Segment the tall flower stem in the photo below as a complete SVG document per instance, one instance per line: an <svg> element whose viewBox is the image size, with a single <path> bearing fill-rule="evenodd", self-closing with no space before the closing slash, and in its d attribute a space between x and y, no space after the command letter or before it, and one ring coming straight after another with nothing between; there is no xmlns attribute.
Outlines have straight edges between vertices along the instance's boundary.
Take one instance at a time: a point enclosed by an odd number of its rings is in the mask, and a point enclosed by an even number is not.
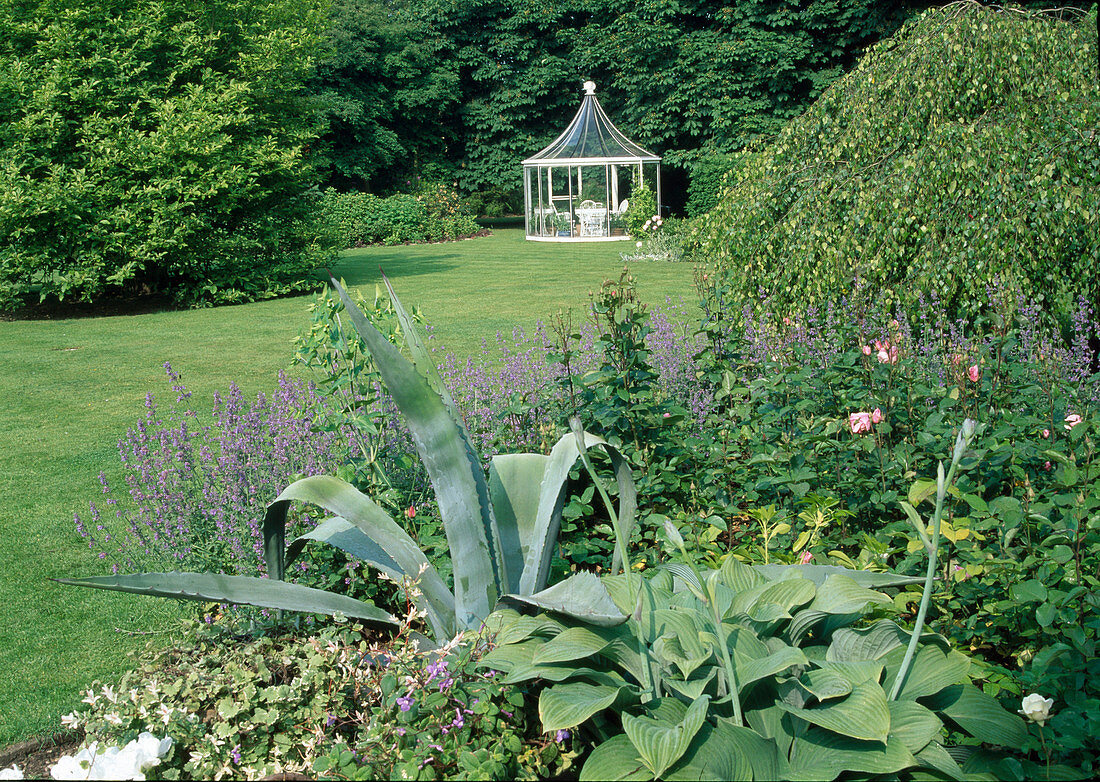
<svg viewBox="0 0 1100 782"><path fill-rule="evenodd" d="M929 556L923 593L915 623L910 640L890 694L889 700L896 700L908 676L925 621L933 587L938 557L940 529L947 489L953 482L960 460L973 437L976 425L972 419L966 419L956 441L950 467L945 478L942 460L938 464L937 479L936 505L932 525L932 539L928 540L923 530L918 529Z"/></svg>
<svg viewBox="0 0 1100 782"><path fill-rule="evenodd" d="M632 617L639 628L636 638L637 652L642 663L643 682L642 686L654 700L659 697L656 680L652 670L652 663L647 646L641 632L641 614L642 607L640 577L639 582L635 582L627 554L625 535L620 523L619 515L616 511L604 486L589 459L584 438L584 430L578 417L571 417L569 424L576 438L579 453L584 465L599 493L611 520L617 554L622 565L628 586L631 603L634 607Z"/></svg>

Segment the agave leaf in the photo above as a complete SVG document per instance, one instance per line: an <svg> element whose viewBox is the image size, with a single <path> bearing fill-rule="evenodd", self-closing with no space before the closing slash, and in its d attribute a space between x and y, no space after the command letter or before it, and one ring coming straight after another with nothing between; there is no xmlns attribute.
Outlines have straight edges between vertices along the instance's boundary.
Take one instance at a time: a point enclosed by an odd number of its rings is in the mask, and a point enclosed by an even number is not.
<svg viewBox="0 0 1100 782"><path fill-rule="evenodd" d="M590 573L585 572L576 574L534 595L509 594L502 597L503 602L514 602L579 619L591 624L608 627L626 622L627 616L619 610L598 577Z"/></svg>
<svg viewBox="0 0 1100 782"><path fill-rule="evenodd" d="M453 564L455 617L456 629L472 627L488 616L500 593L500 586L510 581L508 574L500 572L502 561L498 561L499 541L487 485L480 462L461 425L448 405L416 369L366 318L335 279L331 280L353 324L366 345L393 400L404 416L416 447L434 488L445 530ZM395 309L401 305L393 295Z"/></svg>
<svg viewBox="0 0 1100 782"><path fill-rule="evenodd" d="M839 566L825 565L773 564L752 565L752 568L770 580L776 580L789 577L789 573L793 571L802 577L812 581L820 587L830 575L842 575L854 580L859 586L875 589L921 583L925 581L924 576L904 576L891 573L852 569Z"/></svg>
<svg viewBox="0 0 1100 782"><path fill-rule="evenodd" d="M438 372L420 335L415 323L403 306L384 272L382 278L401 327L404 340L413 358L413 363L426 378L430 386L440 397L451 413L453 419L463 430L468 440L470 439L469 433L465 426L460 409Z"/></svg>
<svg viewBox="0 0 1100 782"><path fill-rule="evenodd" d="M371 543L380 548L395 566L394 571L398 578L403 574L415 577L419 574L419 587L424 596L422 604L438 641L450 639L458 629L454 624L455 619L454 598L441 578L412 539L380 506L346 482L331 476L315 476L297 481L286 488L269 507L264 523L265 534L269 527L285 528L285 519L291 502L296 500L311 503L352 524L365 539L359 546L364 560L370 562ZM296 541L287 553L291 559L299 553L304 543ZM345 531L338 538L344 543L355 536L349 531ZM340 528L335 525L326 531L339 534ZM380 565L386 561L378 558Z"/></svg>
<svg viewBox="0 0 1100 782"><path fill-rule="evenodd" d="M520 540L524 553L524 565L518 583L517 594L530 595L545 588L556 541L559 534L569 472L580 457L576 437L571 433L560 438L544 461L537 504L532 519L532 502L519 487L504 484L505 480L529 479L530 475L521 473L517 464L514 468L507 463L515 457L494 457L505 494L522 499L511 506L518 529L528 531ZM628 538L633 528L637 503L635 486L629 465L615 447L599 437L585 432L585 448L602 447L610 458L619 487L619 501L618 514L621 527ZM511 536L502 527L502 539ZM620 565L614 558L612 572ZM535 462L526 462L533 471Z"/></svg>
<svg viewBox="0 0 1100 782"><path fill-rule="evenodd" d="M272 609L331 615L338 613L372 624L397 628L398 622L392 615L377 607L348 597L275 579L203 573L179 572L145 573L54 580L60 583L108 590L202 602L230 603Z"/></svg>
<svg viewBox="0 0 1100 782"><path fill-rule="evenodd" d="M501 544L501 554L510 581L501 588L510 593L521 593L521 578L527 556L534 541L534 534L542 485L550 457L539 454L499 454L492 457L489 472L489 487ZM556 538L560 525L559 515L557 529L547 531ZM557 510L560 515L561 504Z"/></svg>

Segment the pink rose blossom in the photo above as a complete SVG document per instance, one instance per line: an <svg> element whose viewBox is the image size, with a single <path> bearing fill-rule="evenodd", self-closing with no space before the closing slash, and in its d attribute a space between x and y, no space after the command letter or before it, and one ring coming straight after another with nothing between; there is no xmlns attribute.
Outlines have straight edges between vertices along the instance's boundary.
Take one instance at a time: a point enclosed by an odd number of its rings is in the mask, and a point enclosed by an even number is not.
<svg viewBox="0 0 1100 782"><path fill-rule="evenodd" d="M1080 415L1076 414L1070 414L1065 417L1065 423L1064 427L1067 431L1072 429L1079 424L1082 423L1082 419Z"/></svg>
<svg viewBox="0 0 1100 782"><path fill-rule="evenodd" d="M872 355L872 347L869 345L862 345L862 351L863 355L868 356Z"/></svg>
<svg viewBox="0 0 1100 782"><path fill-rule="evenodd" d="M808 563L812 560L812 554L808 551L804 551L800 558L800 564L804 565Z"/></svg>
<svg viewBox="0 0 1100 782"><path fill-rule="evenodd" d="M856 412L849 415L849 425L853 434L858 434L870 431L872 426L871 419L871 414L866 412Z"/></svg>
<svg viewBox="0 0 1100 782"><path fill-rule="evenodd" d="M968 376L971 382L978 382L980 377L980 370L978 365L971 365L967 371Z"/></svg>
<svg viewBox="0 0 1100 782"><path fill-rule="evenodd" d="M1041 434L1042 438L1047 439L1049 439L1050 435L1050 430L1048 429L1043 429Z"/></svg>
<svg viewBox="0 0 1100 782"><path fill-rule="evenodd" d="M875 409L871 414L871 420L873 424L879 424L883 419L883 414L879 408L875 408Z"/></svg>
<svg viewBox="0 0 1100 782"><path fill-rule="evenodd" d="M1046 471L1050 471L1052 467L1051 463L1050 461L1046 461L1045 463L1044 461L1044 470Z"/></svg>

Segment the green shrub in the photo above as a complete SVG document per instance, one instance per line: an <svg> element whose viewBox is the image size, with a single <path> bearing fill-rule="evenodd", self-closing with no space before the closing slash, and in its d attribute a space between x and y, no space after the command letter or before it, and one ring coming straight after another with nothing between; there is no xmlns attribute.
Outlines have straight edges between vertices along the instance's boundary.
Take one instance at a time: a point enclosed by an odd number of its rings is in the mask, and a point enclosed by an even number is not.
<svg viewBox="0 0 1100 782"><path fill-rule="evenodd" d="M696 217L709 211L718 204L724 176L735 167L737 158L734 154L713 153L700 156L691 167L687 201L685 211L688 217Z"/></svg>
<svg viewBox="0 0 1100 782"><path fill-rule="evenodd" d="M628 208L624 218L624 226L628 235L635 238L641 238L644 234L642 227L645 223L657 215L656 194L644 183L630 194Z"/></svg>
<svg viewBox="0 0 1100 782"><path fill-rule="evenodd" d="M332 249L316 241L312 170L305 151L316 135L313 105L299 94L316 52L324 8L311 0L220 1L201 5L175 0L105 2L46 0L6 5L0 38L0 233L0 308L13 308L32 295L88 301L111 295L167 294L186 305L245 301L319 287L311 272L330 258Z"/></svg>
<svg viewBox="0 0 1100 782"><path fill-rule="evenodd" d="M384 198L365 193L340 193L334 190L326 190L321 200L324 219L340 246L347 247L381 243L387 245L451 240L475 234L480 230L467 205L460 198L454 189L440 182L422 184L414 194L397 194Z"/></svg>
<svg viewBox="0 0 1100 782"><path fill-rule="evenodd" d="M721 263L736 294L752 301L762 289L780 307L822 303L852 292L858 280L906 307L915 307L915 292L934 293L959 313L975 315L984 308L989 284L1001 279L1066 322L1078 295L1100 301L1100 278L1093 272L1100 261L1100 85L1097 70L1095 22L1065 21L1036 13L964 2L929 10L893 37L875 46L852 72L833 84L804 115L791 123L773 143L740 154L718 205L698 223L695 239L705 254Z"/></svg>

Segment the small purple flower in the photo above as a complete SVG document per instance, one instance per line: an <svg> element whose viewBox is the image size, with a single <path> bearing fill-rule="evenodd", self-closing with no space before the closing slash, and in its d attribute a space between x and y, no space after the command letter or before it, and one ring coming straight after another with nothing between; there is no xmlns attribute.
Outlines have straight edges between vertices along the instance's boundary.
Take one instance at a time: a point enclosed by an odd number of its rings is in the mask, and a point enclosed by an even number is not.
<svg viewBox="0 0 1100 782"><path fill-rule="evenodd" d="M562 729L557 731L555 735L555 743L563 743L570 738L570 731Z"/></svg>
<svg viewBox="0 0 1100 782"><path fill-rule="evenodd" d="M456 708L455 710L456 718L451 722L451 727L460 728L464 727L464 718L462 713L460 709Z"/></svg>
<svg viewBox="0 0 1100 782"><path fill-rule="evenodd" d="M242 761L242 757L240 751L240 746L236 745L230 752L230 756L234 764L239 765Z"/></svg>
<svg viewBox="0 0 1100 782"><path fill-rule="evenodd" d="M414 700L410 692L408 695L396 698L396 702L401 712L407 712L410 710Z"/></svg>

